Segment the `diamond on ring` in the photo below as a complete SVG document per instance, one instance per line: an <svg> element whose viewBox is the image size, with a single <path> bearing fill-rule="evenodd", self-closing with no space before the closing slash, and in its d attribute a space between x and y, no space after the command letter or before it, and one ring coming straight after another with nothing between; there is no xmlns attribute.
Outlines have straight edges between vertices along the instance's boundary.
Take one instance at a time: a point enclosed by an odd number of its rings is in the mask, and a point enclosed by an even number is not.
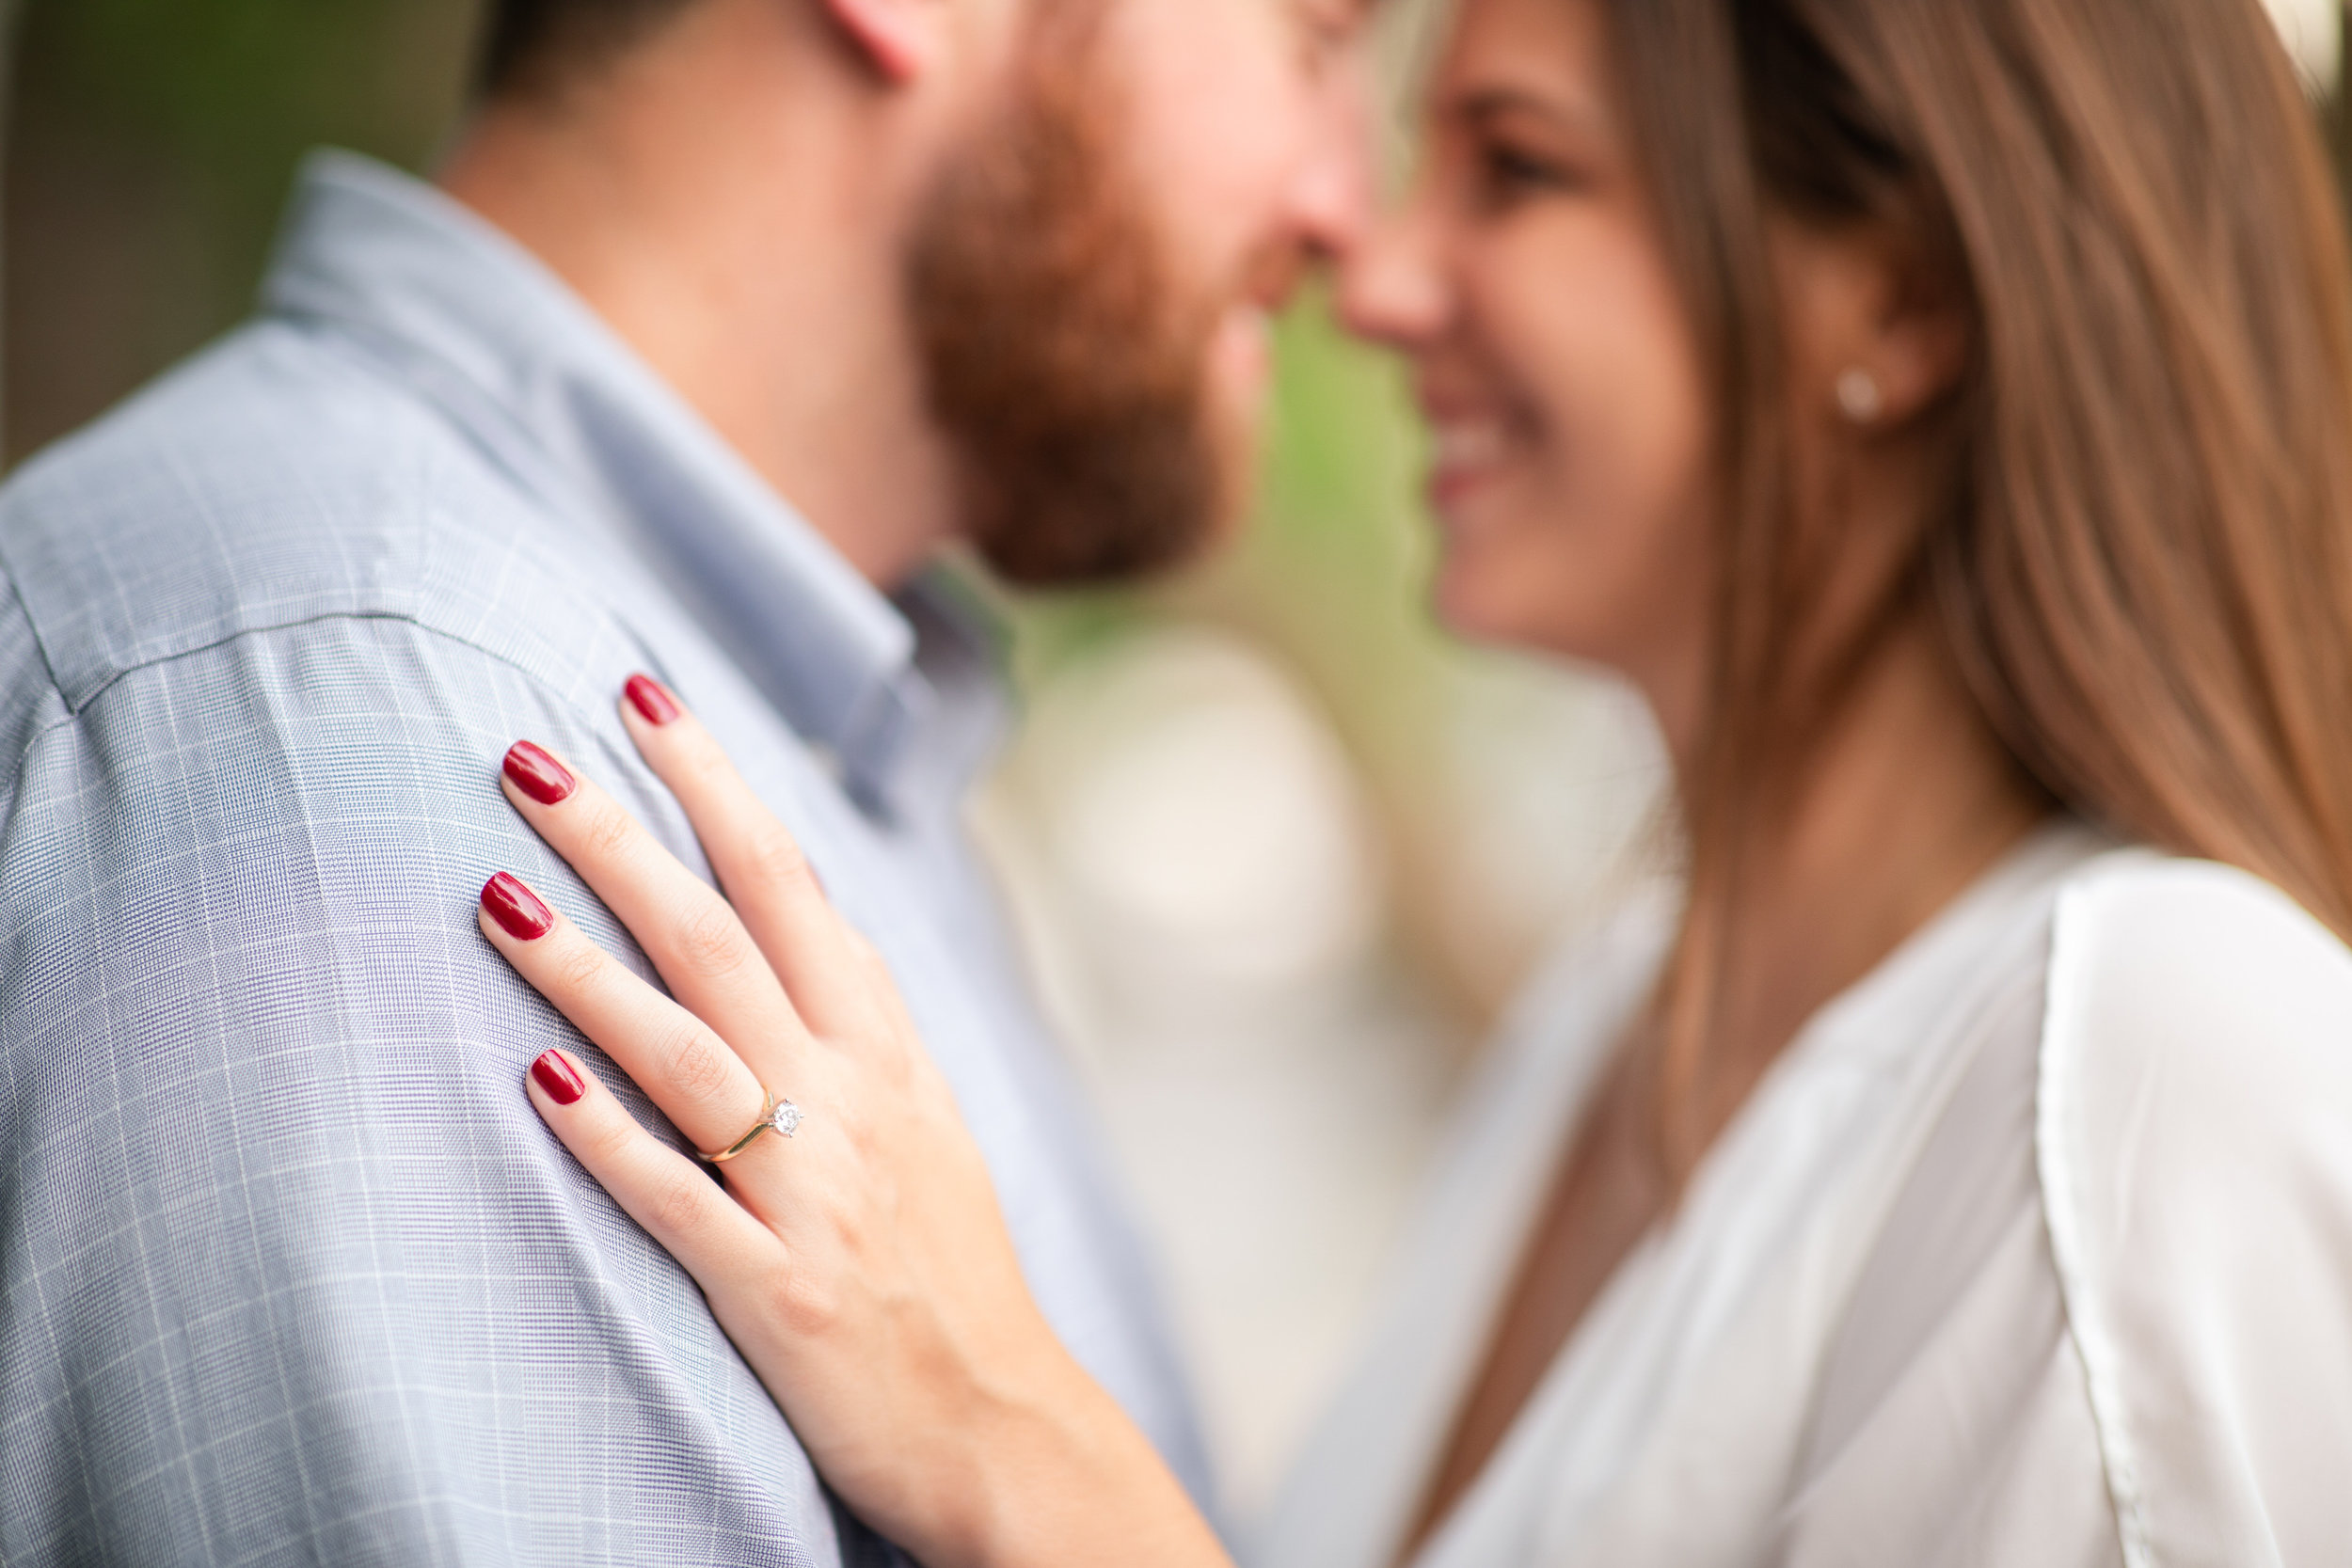
<svg viewBox="0 0 2352 1568"><path fill-rule="evenodd" d="M763 1133L771 1130L786 1137L792 1137L804 1119L803 1113L790 1101L780 1099L763 1085L764 1106L759 1117L743 1135L719 1153L701 1153L698 1157L707 1163L715 1164L726 1163L741 1154Z"/></svg>

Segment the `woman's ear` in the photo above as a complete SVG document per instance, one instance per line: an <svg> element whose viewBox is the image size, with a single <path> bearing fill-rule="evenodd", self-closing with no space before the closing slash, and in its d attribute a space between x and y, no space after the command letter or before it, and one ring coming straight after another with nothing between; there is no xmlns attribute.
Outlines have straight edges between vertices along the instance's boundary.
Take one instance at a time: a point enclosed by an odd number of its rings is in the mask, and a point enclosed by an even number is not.
<svg viewBox="0 0 2352 1568"><path fill-rule="evenodd" d="M1957 385L1967 368L1975 327L1963 290L1921 258L1916 245L1874 226L1855 226L1833 233L1785 223L1775 231L1774 245L1796 393L1809 405L1833 409L1852 425L1881 429L1899 428L1935 405Z"/></svg>
<svg viewBox="0 0 2352 1568"><path fill-rule="evenodd" d="M1933 267L1910 245L1898 245L1883 261L1887 291L1878 318L1876 354L1892 415L1907 420L1941 403L1957 387L1967 371L1975 338L1974 314L1964 288L1944 269Z"/></svg>
<svg viewBox="0 0 2352 1568"><path fill-rule="evenodd" d="M942 48L946 19L946 0L822 0L824 9L846 38L885 81L898 86L920 77L931 67Z"/></svg>

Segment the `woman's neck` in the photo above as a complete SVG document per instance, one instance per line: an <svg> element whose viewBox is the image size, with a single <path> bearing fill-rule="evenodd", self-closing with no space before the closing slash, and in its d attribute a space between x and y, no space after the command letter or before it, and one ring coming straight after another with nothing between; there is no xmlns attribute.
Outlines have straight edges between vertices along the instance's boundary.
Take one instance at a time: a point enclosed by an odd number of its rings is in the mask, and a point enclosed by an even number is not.
<svg viewBox="0 0 2352 1568"><path fill-rule="evenodd" d="M1880 650L1786 806L1736 848L1744 855L1739 902L1716 933L1723 965L1701 971L1720 984L1695 1071L1675 1074L1662 1017L1674 1016L1677 997L1642 1022L1582 1117L1502 1313L1485 1366L1472 1384L1399 1560L1408 1560L1482 1472L1586 1309L1643 1235L1671 1208L1681 1182L1808 1017L1868 972L2030 831L2044 810L1950 676L1925 628L1899 634Z"/></svg>
<svg viewBox="0 0 2352 1568"><path fill-rule="evenodd" d="M1812 1014L1867 974L2032 831L2050 809L1989 729L1949 668L1924 617L1893 633L1808 758L1803 777L1780 810L1756 816L1740 842L1726 847L1739 867L1737 891L1711 934L1712 961L1677 980L1713 988L1701 1015L1710 1021L1690 1071L1670 1075L1663 1121L1686 1160L1694 1160L1731 1119L1764 1072ZM1667 1018L1692 998L1663 998Z"/></svg>

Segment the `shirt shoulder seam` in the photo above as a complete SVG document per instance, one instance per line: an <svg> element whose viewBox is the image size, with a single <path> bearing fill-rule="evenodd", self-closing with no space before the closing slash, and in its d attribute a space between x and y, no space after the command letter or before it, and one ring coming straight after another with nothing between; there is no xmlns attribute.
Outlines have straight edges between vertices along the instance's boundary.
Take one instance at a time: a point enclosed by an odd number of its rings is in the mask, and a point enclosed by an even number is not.
<svg viewBox="0 0 2352 1568"><path fill-rule="evenodd" d="M104 695L126 678L226 648L246 640L340 622L376 622L401 624L513 670L556 703L587 721L596 718L521 661L405 611L339 610L262 626L242 627L208 641L128 663L109 673L78 705L68 700L43 650L43 665L52 689L67 710L65 716L40 727L29 736L14 761L6 784L11 796L21 782L28 760L40 744L58 730L73 727Z"/></svg>
<svg viewBox="0 0 2352 1568"><path fill-rule="evenodd" d="M67 717L40 726L27 738L11 764L6 782L11 808L15 790L23 777L26 762L44 738L55 730L72 722L75 715L51 657L46 641L40 636L39 624L24 595L21 582L12 571L8 576L9 595L25 623L32 645L37 651L49 690L67 710Z"/></svg>

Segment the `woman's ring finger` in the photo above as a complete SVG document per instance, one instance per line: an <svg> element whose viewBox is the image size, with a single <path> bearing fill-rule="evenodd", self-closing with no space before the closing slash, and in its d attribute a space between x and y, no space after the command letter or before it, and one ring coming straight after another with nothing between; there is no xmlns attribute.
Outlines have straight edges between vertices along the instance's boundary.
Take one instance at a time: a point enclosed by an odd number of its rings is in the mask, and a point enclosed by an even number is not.
<svg viewBox="0 0 2352 1568"><path fill-rule="evenodd" d="M698 1157L708 1164L722 1164L741 1155L764 1133L772 1131L787 1138L794 1137L806 1115L790 1100L781 1100L763 1085L764 1106L758 1117L742 1136L717 1153L698 1153Z"/></svg>

